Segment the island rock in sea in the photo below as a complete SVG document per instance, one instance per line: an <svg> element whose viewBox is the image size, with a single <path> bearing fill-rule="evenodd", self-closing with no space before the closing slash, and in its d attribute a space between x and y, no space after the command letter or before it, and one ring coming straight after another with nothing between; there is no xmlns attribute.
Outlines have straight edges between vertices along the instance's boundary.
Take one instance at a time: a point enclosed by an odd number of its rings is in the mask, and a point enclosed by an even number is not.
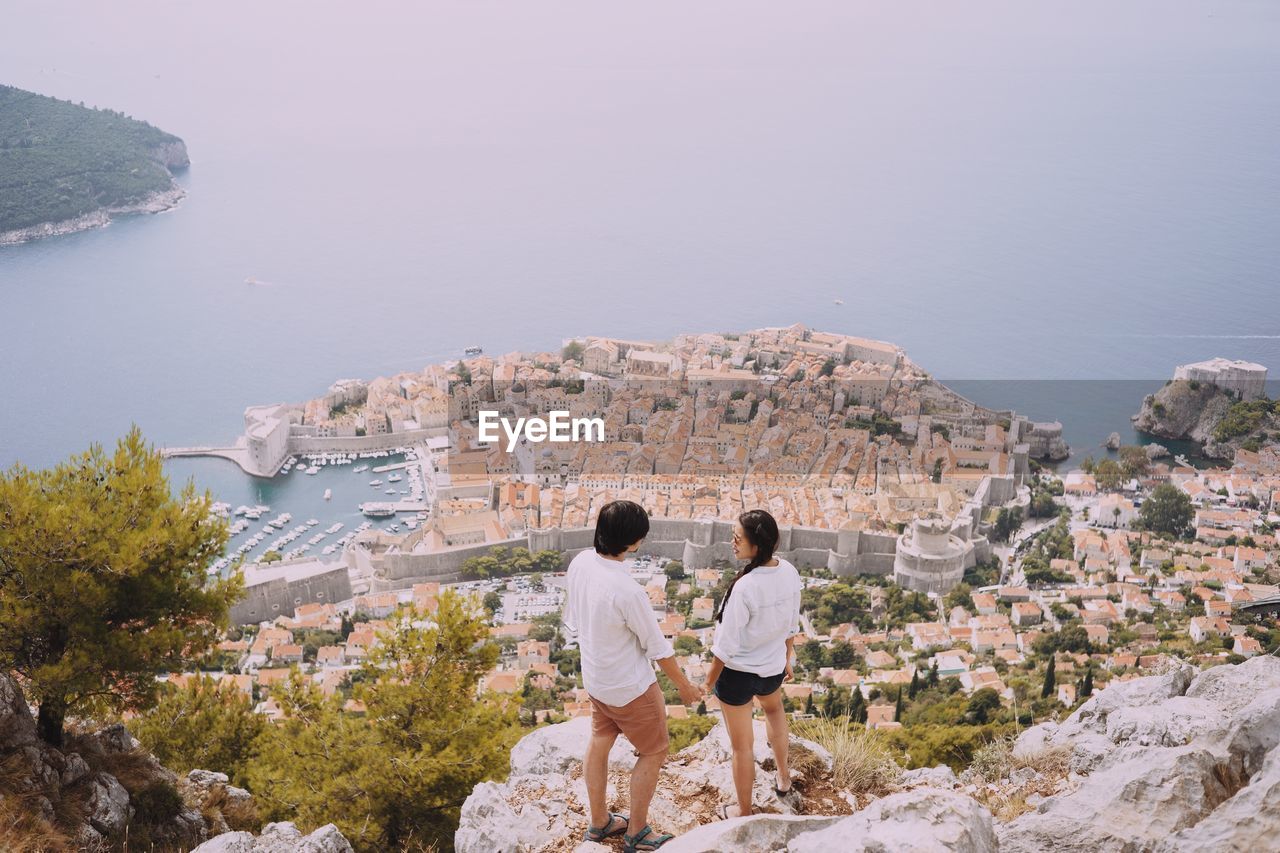
<svg viewBox="0 0 1280 853"><path fill-rule="evenodd" d="M190 165L186 147L180 138L110 109L94 109L6 86L0 86L0 174L4 174L6 189L0 196L0 246L105 226L117 215L160 212L176 206L186 193L174 180L173 171Z"/></svg>
<svg viewBox="0 0 1280 853"><path fill-rule="evenodd" d="M663 769L650 817L654 827L680 836L663 848L671 853L711 853L715 851L930 851L1095 853L1104 849L1180 853L1211 850L1270 850L1280 830L1280 658L1263 654L1238 665L1224 664L1202 670L1174 660L1163 674L1111 682L1060 723L1046 722L1023 731L999 769L972 767L958 777L945 767L904 772L875 795L842 790L832 782L832 756L816 744L793 738L793 784L802 797L795 803L777 800L769 786L771 764L761 723L757 722L755 816L717 821L716 805L732 802L729 752L723 726L718 724L704 740L672 757ZM588 720L578 719L531 733L513 750L510 778L477 786L463 805L455 843L457 853L602 851L614 848L579 841L586 825L581 759L589 728ZM626 801L615 796L633 758L616 747L610 758L612 810L625 810Z"/></svg>

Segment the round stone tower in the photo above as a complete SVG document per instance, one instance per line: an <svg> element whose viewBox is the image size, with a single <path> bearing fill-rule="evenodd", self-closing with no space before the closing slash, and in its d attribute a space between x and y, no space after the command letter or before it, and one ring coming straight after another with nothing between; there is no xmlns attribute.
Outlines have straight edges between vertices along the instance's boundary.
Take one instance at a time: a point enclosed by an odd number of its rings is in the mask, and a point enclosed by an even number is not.
<svg viewBox="0 0 1280 853"><path fill-rule="evenodd" d="M916 518L898 538L894 562L894 579L899 586L915 591L945 594L961 582L967 555L972 548L972 544L951 533L950 523L938 513L932 512Z"/></svg>

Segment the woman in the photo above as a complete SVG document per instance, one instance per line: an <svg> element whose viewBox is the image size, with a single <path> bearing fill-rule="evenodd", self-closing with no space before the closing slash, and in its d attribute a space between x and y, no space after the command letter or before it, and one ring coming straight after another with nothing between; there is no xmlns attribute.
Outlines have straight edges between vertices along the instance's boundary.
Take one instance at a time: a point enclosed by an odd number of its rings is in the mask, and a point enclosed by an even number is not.
<svg viewBox="0 0 1280 853"><path fill-rule="evenodd" d="M802 585L797 571L791 563L773 556L780 537L775 518L763 510L751 510L740 515L732 538L736 558L747 561L728 587L715 618L718 624L712 649L714 658L705 687L719 698L733 753L733 775L738 806L720 806L722 818L751 815L755 767L753 755L753 699L763 709L776 765L775 793L781 798L791 793L791 782L788 767L788 729L780 685L792 677L791 661L794 639L799 630L799 615Z"/></svg>

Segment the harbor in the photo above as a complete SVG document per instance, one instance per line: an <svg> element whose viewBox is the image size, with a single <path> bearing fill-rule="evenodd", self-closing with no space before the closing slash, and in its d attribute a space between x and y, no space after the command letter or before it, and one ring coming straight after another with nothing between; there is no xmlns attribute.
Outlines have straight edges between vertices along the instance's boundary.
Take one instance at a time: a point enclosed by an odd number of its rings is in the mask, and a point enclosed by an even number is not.
<svg viewBox="0 0 1280 853"><path fill-rule="evenodd" d="M226 520L230 535L225 553L211 568L211 574L225 574L236 562L255 563L278 556L284 561L308 556L333 559L363 531L379 530L394 534L413 530L429 519L434 487L434 468L425 445L359 453L319 453L290 455L273 478L251 478L215 457L170 458L165 466L176 487L190 479L208 490L213 500L213 512Z"/></svg>

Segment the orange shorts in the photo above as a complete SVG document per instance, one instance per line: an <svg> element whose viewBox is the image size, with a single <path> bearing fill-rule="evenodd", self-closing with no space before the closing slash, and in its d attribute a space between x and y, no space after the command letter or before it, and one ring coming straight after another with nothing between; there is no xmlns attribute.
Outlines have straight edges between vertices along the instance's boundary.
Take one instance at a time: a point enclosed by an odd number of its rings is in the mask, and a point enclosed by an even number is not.
<svg viewBox="0 0 1280 853"><path fill-rule="evenodd" d="M665 699L656 681L642 695L623 706L610 706L591 697L592 713L592 736L602 736L622 734L630 741L638 755L647 755L667 752L669 743Z"/></svg>

